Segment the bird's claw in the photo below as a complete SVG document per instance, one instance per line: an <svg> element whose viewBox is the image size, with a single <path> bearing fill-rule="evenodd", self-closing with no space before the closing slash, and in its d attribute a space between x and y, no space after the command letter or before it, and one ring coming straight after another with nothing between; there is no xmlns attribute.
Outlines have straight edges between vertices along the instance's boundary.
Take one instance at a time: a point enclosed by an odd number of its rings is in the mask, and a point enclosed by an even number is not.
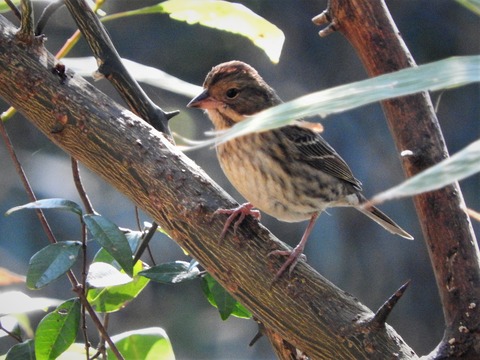
<svg viewBox="0 0 480 360"><path fill-rule="evenodd" d="M233 232L235 235L239 226L244 220L247 215L251 215L257 219L260 219L261 215L259 210L254 210L252 203L245 203L233 209L217 209L214 214L228 214L229 216L226 221L222 231L220 235L220 239L224 238L229 228L233 224Z"/></svg>
<svg viewBox="0 0 480 360"><path fill-rule="evenodd" d="M288 268L290 276L297 263L301 260L306 261L306 255L303 254L303 248L298 246L291 250L276 250L269 253L268 256L288 256L287 260L284 263L277 272L275 276L273 281L276 282L284 273Z"/></svg>

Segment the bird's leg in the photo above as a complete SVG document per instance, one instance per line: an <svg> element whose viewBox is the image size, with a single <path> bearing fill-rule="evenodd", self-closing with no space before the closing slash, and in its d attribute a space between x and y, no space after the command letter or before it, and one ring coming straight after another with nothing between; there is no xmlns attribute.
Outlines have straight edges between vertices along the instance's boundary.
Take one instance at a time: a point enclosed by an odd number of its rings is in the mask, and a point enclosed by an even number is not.
<svg viewBox="0 0 480 360"><path fill-rule="evenodd" d="M254 207L251 203L247 202L247 203L242 204L236 208L232 209L219 209L215 211L215 214L226 214L230 215L225 223L224 227L220 235L220 239L223 239L232 223L233 223L233 231L235 235L239 225L243 222L243 221L247 215L251 215L257 219L260 219L261 215L259 210L254 210L253 207Z"/></svg>
<svg viewBox="0 0 480 360"><path fill-rule="evenodd" d="M270 252L267 256L274 256L279 255L284 256L288 256L288 258L275 275L274 282L278 280L288 268L290 275L298 262L302 257L305 258L305 256L303 253L306 243L310 234L319 215L318 211L312 215L312 216L306 229L300 241L296 247L292 250L278 250Z"/></svg>

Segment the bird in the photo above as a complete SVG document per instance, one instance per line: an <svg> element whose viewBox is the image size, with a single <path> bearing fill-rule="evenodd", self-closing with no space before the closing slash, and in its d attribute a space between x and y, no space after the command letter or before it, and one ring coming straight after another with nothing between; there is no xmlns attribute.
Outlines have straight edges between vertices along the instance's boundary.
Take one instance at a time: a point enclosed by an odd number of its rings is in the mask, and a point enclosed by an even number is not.
<svg viewBox="0 0 480 360"><path fill-rule="evenodd" d="M362 183L356 179L348 165L334 149L321 136L318 124L299 119L289 125L261 132L250 133L215 145L216 151L221 168L230 182L247 201L235 209L219 209L215 212L229 215L219 238L224 238L232 224L234 233L246 216L251 215L259 220L261 211L285 222L297 222L309 220L307 227L298 245L291 250L277 250L270 252L268 256L286 256L287 258L275 275L274 280L278 280L288 269L291 274L299 259L306 258L303 254L306 243L317 219L321 212L330 207L353 207L369 217L390 232L407 239L414 238L372 204L365 207L367 200L362 193ZM203 84L203 91L188 103L186 107L203 109L211 120L216 131L224 131L262 111L283 102L273 88L269 86L252 66L237 60L215 65L207 75Z"/></svg>

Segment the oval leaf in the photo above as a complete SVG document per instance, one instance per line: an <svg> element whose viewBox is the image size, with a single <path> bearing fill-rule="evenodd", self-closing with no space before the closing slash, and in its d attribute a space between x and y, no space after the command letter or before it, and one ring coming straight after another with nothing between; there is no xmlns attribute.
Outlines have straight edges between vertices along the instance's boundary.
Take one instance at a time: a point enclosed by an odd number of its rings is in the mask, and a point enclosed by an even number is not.
<svg viewBox="0 0 480 360"><path fill-rule="evenodd" d="M60 305L52 312L44 317L38 325L35 335L35 354L37 360L49 359L55 359L69 347L75 340L79 328L80 320L80 302L78 298L74 298L67 301Z"/></svg>
<svg viewBox="0 0 480 360"><path fill-rule="evenodd" d="M202 289L208 300L212 306L216 307L219 311L222 320L226 320L230 315L241 318L251 318L252 314L241 304L232 297L210 274L208 274L202 278Z"/></svg>
<svg viewBox="0 0 480 360"><path fill-rule="evenodd" d="M49 245L35 254L30 260L27 276L27 287L31 289L38 289L43 287L67 272L74 264L78 256L79 251L82 245L81 242L75 241L65 241Z"/></svg>
<svg viewBox="0 0 480 360"><path fill-rule="evenodd" d="M158 359L167 360L175 360L175 356L169 339L166 333L162 328L154 327L130 331L111 337L113 341L125 359L135 359L154 360ZM109 347L107 350L109 359L115 357Z"/></svg>
<svg viewBox="0 0 480 360"><path fill-rule="evenodd" d="M17 211L25 209L54 209L67 211L72 212L78 215L82 216L82 210L80 206L76 203L72 201L58 198L54 198L50 199L44 199L29 203L9 209L4 215L9 215Z"/></svg>
<svg viewBox="0 0 480 360"><path fill-rule="evenodd" d="M140 272L139 275L144 276L152 280L162 283L172 284L179 283L185 281L196 279L200 273L199 269L196 267L191 267L190 263L182 261L174 261L176 262L165 263L148 269Z"/></svg>
<svg viewBox="0 0 480 360"><path fill-rule="evenodd" d="M119 230L118 226L102 216L93 214L86 214L83 218L87 227L93 236L101 245L120 265L125 272L131 277L133 273L133 266L132 251L125 235L122 231Z"/></svg>
<svg viewBox="0 0 480 360"><path fill-rule="evenodd" d="M100 289L90 288L87 293L87 299L90 303L98 312L108 313L117 311L123 308L131 301L137 297L139 293L143 290L150 280L137 274L144 269L142 261L138 261L133 268L133 273L134 275L131 281L122 285L108 286ZM100 261L111 265L118 270L119 268L118 264L113 257L102 248L96 255L94 259L95 263Z"/></svg>
<svg viewBox="0 0 480 360"><path fill-rule="evenodd" d="M6 355L6 360L35 360L34 342L33 338L22 343L14 345L8 352Z"/></svg>
<svg viewBox="0 0 480 360"><path fill-rule="evenodd" d="M113 266L109 264L102 262L95 262L90 265L87 278L87 282L90 287L99 288L110 286L122 285L131 282L132 278L122 272L118 270Z"/></svg>

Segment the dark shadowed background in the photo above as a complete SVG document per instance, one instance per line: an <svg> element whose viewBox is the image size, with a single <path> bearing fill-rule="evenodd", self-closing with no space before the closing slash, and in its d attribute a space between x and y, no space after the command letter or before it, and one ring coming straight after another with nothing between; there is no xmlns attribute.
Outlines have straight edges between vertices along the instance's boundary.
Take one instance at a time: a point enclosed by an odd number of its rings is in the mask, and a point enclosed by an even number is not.
<svg viewBox="0 0 480 360"><path fill-rule="evenodd" d="M325 9L326 1L241 1L284 31L286 39L279 65L273 65L262 52L245 39L238 36L175 21L164 15L143 16L106 23L107 28L121 56L165 71L184 80L200 85L212 66L224 61L238 59L253 65L285 101L310 92L366 78L366 74L353 49L339 33L321 39L310 19ZM405 280L412 279L411 286L388 321L420 356L431 351L442 337L443 316L430 263L411 199L386 203L380 207L416 238L412 242L393 236L359 213L350 209L333 209L320 217L306 250L309 263L324 276L375 311ZM247 345L257 331L255 322L233 318L223 322L201 293L199 280L174 286L151 284L134 302L111 318L110 329L111 334L158 325L167 331L178 359L274 359L268 343L264 338L251 348ZM394 20L417 63L421 64L454 56L480 53L479 18L452 0L397 1L386 1ZM323 119L325 137L348 162L357 178L363 182L365 195L370 196L402 181L403 175L398 156L379 105L375 104ZM8 217L2 215L8 208L29 202L2 143L0 150L0 266L25 275L29 258L48 243L33 212L20 212ZM6 124L19 156L38 198L60 197L79 201L71 176L69 157L51 143L25 119L18 115ZM476 84L444 92L438 106L438 116L450 152L454 153L479 137L480 91ZM87 169L82 168L84 183L96 210L122 227L136 228L133 204ZM184 108L190 99L145 86L150 97L165 110L182 110L171 122L172 129L187 137L199 139L212 125L201 112ZM44 31L48 38L47 47L54 54L76 28L64 7L53 18ZM243 200L231 187L219 168L213 149L201 149L187 154L239 201ZM79 239L81 228L73 216L55 212L46 212L59 239ZM292 224L281 223L265 215L262 222L283 241L295 246L305 229L306 223ZM157 262L189 260L172 240L157 234L152 244ZM480 210L479 179L478 174L460 183L468 207ZM73 297L68 282L63 279L40 291L25 291L32 296L48 296L66 299ZM108 2L105 10L109 13L155 3L150 1L122 1ZM70 56L91 56L90 50L82 39ZM120 102L107 81L101 80L95 85ZM0 340L0 353L13 344ZM7 110L7 104L0 102L2 111ZM435 102L440 93L433 93L432 97Z"/></svg>

